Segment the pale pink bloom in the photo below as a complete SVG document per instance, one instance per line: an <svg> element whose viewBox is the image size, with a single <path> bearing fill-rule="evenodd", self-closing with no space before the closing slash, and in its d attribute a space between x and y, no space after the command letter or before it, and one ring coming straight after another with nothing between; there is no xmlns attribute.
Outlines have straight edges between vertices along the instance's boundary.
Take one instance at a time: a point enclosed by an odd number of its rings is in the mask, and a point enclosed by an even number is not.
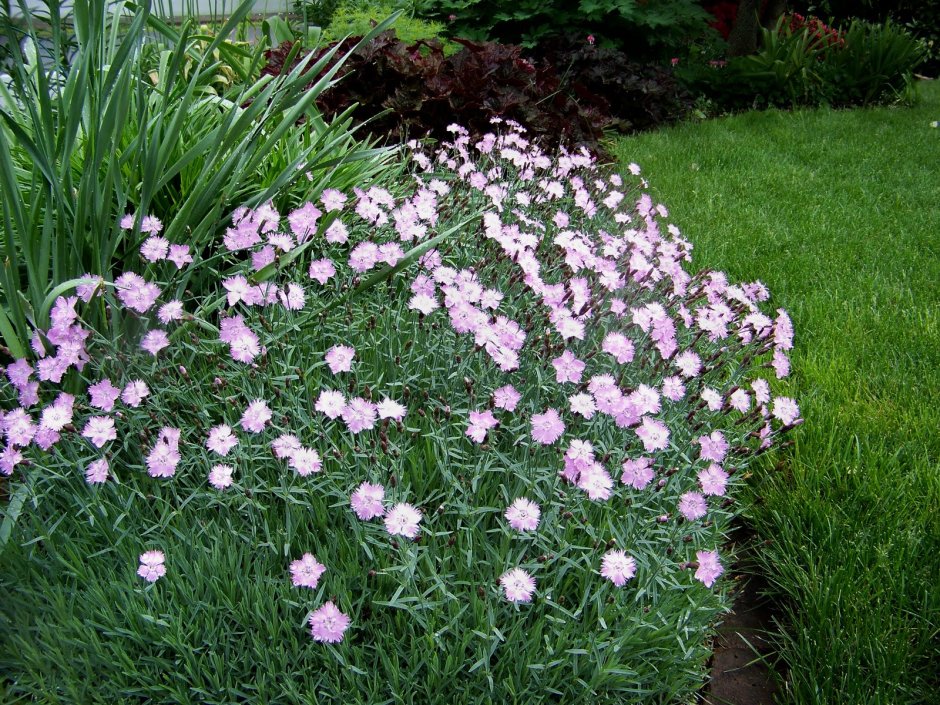
<svg viewBox="0 0 940 705"><path fill-rule="evenodd" d="M720 430L716 430L707 436L700 436L697 440L701 447L700 452L700 458L718 463L723 461L729 449L729 444Z"/></svg>
<svg viewBox="0 0 940 705"><path fill-rule="evenodd" d="M412 505L407 503L399 503L392 507L385 516L385 527L388 533L392 535L401 535L414 540L419 534L419 524L422 519L422 513Z"/></svg>
<svg viewBox="0 0 940 705"><path fill-rule="evenodd" d="M144 337L141 343L140 347L152 355L155 356L162 350L170 345L170 341L166 332L160 329L155 329L148 332Z"/></svg>
<svg viewBox="0 0 940 705"><path fill-rule="evenodd" d="M383 504L385 493L384 487L379 484L374 484L367 482L363 482L352 494L350 499L351 507L360 520L366 521L385 515L385 510Z"/></svg>
<svg viewBox="0 0 940 705"><path fill-rule="evenodd" d="M299 587L307 587L312 589L316 588L319 582L320 578L326 570L325 566L317 561L316 557L311 553L307 552L299 559L291 562L290 567L293 585Z"/></svg>
<svg viewBox="0 0 940 705"><path fill-rule="evenodd" d="M778 315L774 323L774 338L775 346L781 350L788 350L792 349L794 332L792 322L785 310L781 308L776 310Z"/></svg>
<svg viewBox="0 0 940 705"><path fill-rule="evenodd" d="M703 495L697 492L685 492L680 498L678 507L680 512L687 520L692 521L703 517L707 512L707 504Z"/></svg>
<svg viewBox="0 0 940 705"><path fill-rule="evenodd" d="M24 357L16 360L5 368L6 374L12 385L18 389L26 385L32 375L33 371L32 367Z"/></svg>
<svg viewBox="0 0 940 705"><path fill-rule="evenodd" d="M337 189L328 188L323 191L320 198L326 212L342 210L347 200L347 196Z"/></svg>
<svg viewBox="0 0 940 705"><path fill-rule="evenodd" d="M311 278L317 281L321 284L326 284L327 281L337 273L333 262L329 259L325 259L316 260L311 262L308 273Z"/></svg>
<svg viewBox="0 0 940 705"><path fill-rule="evenodd" d="M208 478L209 483L215 488L219 490L223 490L229 487L233 484L233 475L234 469L231 465L217 464L211 468Z"/></svg>
<svg viewBox="0 0 940 705"><path fill-rule="evenodd" d="M169 252L166 258L170 261L180 270L186 265L193 262L193 257L190 253L190 245L171 244L169 247Z"/></svg>
<svg viewBox="0 0 940 705"><path fill-rule="evenodd" d="M636 563L634 558L627 555L624 550L614 549L607 552L603 557L600 572L603 577L611 581L615 586L620 587L624 586L626 582L635 576L636 572Z"/></svg>
<svg viewBox="0 0 940 705"><path fill-rule="evenodd" d="M670 433L668 427L661 421L648 417L644 417L641 426L634 431L642 441L646 452L651 452L657 450L663 450L668 447Z"/></svg>
<svg viewBox="0 0 940 705"><path fill-rule="evenodd" d="M289 283L279 293L279 298L283 306L289 310L301 310L305 304L305 293L303 287L296 283Z"/></svg>
<svg viewBox="0 0 940 705"><path fill-rule="evenodd" d="M724 569L719 560L719 556L717 551L697 551L696 555L699 566L695 574L695 578L701 581L706 587L710 587L714 584L718 577L723 574Z"/></svg>
<svg viewBox="0 0 940 705"><path fill-rule="evenodd" d="M541 444L548 445L552 444L558 440L564 432L565 428L559 414L555 409L550 408L544 412L545 413L533 415L531 421L531 431L533 440Z"/></svg>
<svg viewBox="0 0 940 705"><path fill-rule="evenodd" d="M251 402L243 413L240 422L241 427L245 430L252 433L260 433L265 427L272 417L272 413L265 400L256 400Z"/></svg>
<svg viewBox="0 0 940 705"><path fill-rule="evenodd" d="M577 482L577 486L588 494L589 499L593 501L605 501L610 498L613 485L613 480L602 465L598 463L591 463L588 467L582 470L579 475Z"/></svg>
<svg viewBox="0 0 940 705"><path fill-rule="evenodd" d="M697 476L704 495L717 496L723 496L725 495L728 478L728 474L718 465L713 463L707 468L699 472Z"/></svg>
<svg viewBox="0 0 940 705"><path fill-rule="evenodd" d="M32 417L27 413L25 409L18 408L7 413L2 419L2 427L6 434L9 443L14 446L25 447L31 443L37 430L36 424L32 422Z"/></svg>
<svg viewBox="0 0 940 705"><path fill-rule="evenodd" d="M42 412L40 420L40 426L56 432L61 431L66 425L72 421L72 408L67 406L54 403L45 407Z"/></svg>
<svg viewBox="0 0 940 705"><path fill-rule="evenodd" d="M779 420L786 426L795 424L799 419L800 412L797 404L793 399L786 397L779 396L774 399L772 410L772 415Z"/></svg>
<svg viewBox="0 0 940 705"><path fill-rule="evenodd" d="M123 215L119 223L120 228L126 230L132 229L134 226L135 218L134 214L127 214Z"/></svg>
<svg viewBox="0 0 940 705"><path fill-rule="evenodd" d="M7 444L0 453L0 474L7 476L11 475L17 465L23 461L23 455L14 445Z"/></svg>
<svg viewBox="0 0 940 705"><path fill-rule="evenodd" d="M384 396L382 400L377 406L377 411L380 419L392 419L398 421L402 421L407 411L403 405Z"/></svg>
<svg viewBox="0 0 940 705"><path fill-rule="evenodd" d="M89 484L98 484L106 482L109 474L109 465L107 459L98 459L90 463L87 467L85 473L86 482Z"/></svg>
<svg viewBox="0 0 940 705"><path fill-rule="evenodd" d="M268 243L277 250L284 252L287 252L291 250L296 246L293 237L286 233L274 233L268 236ZM298 236L298 241L302 242L304 238Z"/></svg>
<svg viewBox="0 0 940 705"><path fill-rule="evenodd" d="M141 232L145 232L153 234L156 234L162 231L163 225L161 221L155 216L144 216L141 226Z"/></svg>
<svg viewBox="0 0 940 705"><path fill-rule="evenodd" d="M335 220L326 230L324 235L327 242L334 244L343 244L348 241L349 233L345 224L339 220Z"/></svg>
<svg viewBox="0 0 940 705"><path fill-rule="evenodd" d="M277 260L277 254L275 248L271 245L266 245L251 254L252 268L256 271L260 271Z"/></svg>
<svg viewBox="0 0 940 705"><path fill-rule="evenodd" d="M250 284L246 277L239 275L226 278L222 283L223 287L227 293L227 302L229 306L234 306L240 301L250 306L261 304L262 300L261 292L257 287Z"/></svg>
<svg viewBox="0 0 940 705"><path fill-rule="evenodd" d="M790 373L790 362L785 352L780 349L776 349L773 354L772 363L777 378L780 379L787 377Z"/></svg>
<svg viewBox="0 0 940 705"><path fill-rule="evenodd" d="M701 358L695 353L691 351L687 351L679 354L673 361L676 367L684 377L689 378L696 377L701 371L702 365Z"/></svg>
<svg viewBox="0 0 940 705"><path fill-rule="evenodd" d="M350 400L344 407L342 411L342 418L348 429L351 433L356 434L364 430L371 430L374 426L377 416L377 406L365 399L356 397Z"/></svg>
<svg viewBox="0 0 940 705"><path fill-rule="evenodd" d="M238 443L238 439L233 435L232 430L227 424L221 424L212 428L205 443L206 448L220 456L225 457Z"/></svg>
<svg viewBox="0 0 940 705"><path fill-rule="evenodd" d="M751 386L754 391L756 400L758 404L767 404L770 400L770 390L769 383L765 380L761 378L757 378L751 384Z"/></svg>
<svg viewBox="0 0 940 705"><path fill-rule="evenodd" d="M729 404L736 410L742 413L746 413L750 408L750 396L744 389L737 389L729 396Z"/></svg>
<svg viewBox="0 0 940 705"><path fill-rule="evenodd" d="M536 581L528 572L520 568L515 568L505 573L500 577L499 581L503 588L505 598L510 601L518 603L526 603L530 602L536 587Z"/></svg>
<svg viewBox="0 0 940 705"><path fill-rule="evenodd" d="M314 640L323 643L339 643L343 641L345 631L349 628L350 621L349 617L338 609L332 602L328 601L313 613L310 618L311 633Z"/></svg>
<svg viewBox="0 0 940 705"><path fill-rule="evenodd" d="M123 305L139 313L144 313L151 308L162 291L156 285L149 283L140 276L131 272L127 272L117 277L114 282L116 293Z"/></svg>
<svg viewBox="0 0 940 705"><path fill-rule="evenodd" d="M515 500L506 510L504 515L513 529L521 532L528 531L533 531L537 529L540 518L540 510L539 505L521 496Z"/></svg>
<svg viewBox="0 0 940 705"><path fill-rule="evenodd" d="M422 314L426 316L438 308L439 304L434 296L428 295L423 293L419 293L412 296L408 304L409 309L418 311Z"/></svg>
<svg viewBox="0 0 940 705"><path fill-rule="evenodd" d="M298 242L302 242L310 236L317 229L317 222L322 212L311 203L306 201L301 207L294 210L288 214L288 220L291 230L298 240Z"/></svg>
<svg viewBox="0 0 940 705"><path fill-rule="evenodd" d="M618 363L623 364L631 362L635 354L635 347L631 340L621 333L614 332L607 335L602 344L602 350L615 358Z"/></svg>
<svg viewBox="0 0 940 705"><path fill-rule="evenodd" d="M704 387L700 395L702 400L706 402L707 408L712 411L716 412L721 410L723 406L723 400L721 394L716 390L709 387Z"/></svg>
<svg viewBox="0 0 940 705"><path fill-rule="evenodd" d="M327 363L331 371L334 375L340 372L347 372L351 371L352 362L355 356L355 352L354 348L343 345L336 345L328 350L325 357Z"/></svg>
<svg viewBox="0 0 940 705"><path fill-rule="evenodd" d="M102 416L96 416L89 418L82 432L82 436L88 438L91 443L98 448L102 448L109 441L115 440L117 437L113 421L110 417Z"/></svg>
<svg viewBox="0 0 940 705"><path fill-rule="evenodd" d="M393 242L389 243L385 243L379 247L379 260L390 266L394 267L404 256L405 254L401 246L398 243Z"/></svg>
<svg viewBox="0 0 940 705"><path fill-rule="evenodd" d="M92 297L103 290L104 281L102 277L98 275L94 275L87 273L81 277L88 283L81 284L76 287L76 293L79 298L86 303L90 302Z"/></svg>
<svg viewBox="0 0 940 705"><path fill-rule="evenodd" d="M278 459L287 459L291 458L293 454L302 448L300 440L294 434L284 433L271 442L271 447L274 454Z"/></svg>
<svg viewBox="0 0 940 705"><path fill-rule="evenodd" d="M582 416L586 419L591 419L595 414L597 410L593 397L589 394L585 393L579 393L569 397L570 410L574 413Z"/></svg>
<svg viewBox="0 0 940 705"><path fill-rule="evenodd" d="M111 411L114 407L114 403L121 395L121 391L120 387L116 387L112 384L110 379L104 379L88 387L88 392L91 397L91 405L105 411Z"/></svg>
<svg viewBox="0 0 940 705"><path fill-rule="evenodd" d="M139 558L140 563L137 574L149 582L153 583L166 574L165 559L163 552L159 551L149 551L142 554Z"/></svg>
<svg viewBox="0 0 940 705"><path fill-rule="evenodd" d="M360 242L351 252L348 263L351 269L359 273L363 273L374 267L377 264L379 256L379 250L377 245L370 241Z"/></svg>
<svg viewBox="0 0 940 705"><path fill-rule="evenodd" d="M139 407L142 401L151 393L145 382L141 380L134 380L126 385L121 394L122 401L128 406L134 408Z"/></svg>
<svg viewBox="0 0 940 705"><path fill-rule="evenodd" d="M140 254L146 260L153 263L166 259L169 247L169 243L165 238L158 236L153 236L146 239L140 248Z"/></svg>
<svg viewBox="0 0 940 705"><path fill-rule="evenodd" d="M322 413L331 419L335 419L341 416L346 405L345 397L341 392L333 390L322 390L315 405L316 411Z"/></svg>
<svg viewBox="0 0 940 705"><path fill-rule="evenodd" d="M501 292L493 289L485 289L481 295L480 302L480 307L492 310L497 309L504 296Z"/></svg>
<svg viewBox="0 0 940 705"><path fill-rule="evenodd" d="M322 461L317 451L303 447L293 451L288 460L288 465L293 469L301 476L307 476L313 473L319 472L322 468Z"/></svg>
<svg viewBox="0 0 940 705"><path fill-rule="evenodd" d="M557 383L564 383L569 382L576 383L580 382L582 374L585 368L585 363L577 359L570 350L565 350L562 355L556 358L552 361L552 365L555 369Z"/></svg>
<svg viewBox="0 0 940 705"><path fill-rule="evenodd" d="M175 444L162 440L155 444L155 445L146 458L146 462L148 473L151 477L166 478L174 476L178 465L181 459L181 456Z"/></svg>
<svg viewBox="0 0 940 705"><path fill-rule="evenodd" d="M183 305L181 301L177 300L173 300L161 306L158 312L157 316L161 323L167 325L173 321L181 320L183 316Z"/></svg>
<svg viewBox="0 0 940 705"><path fill-rule="evenodd" d="M497 389L493 393L493 398L494 406L510 412L513 412L521 398L521 394L511 385L506 385Z"/></svg>
<svg viewBox="0 0 940 705"><path fill-rule="evenodd" d="M469 437L476 443L483 443L489 430L498 425L498 421L491 411L487 410L482 412L473 411L469 412L469 423L465 433Z"/></svg>

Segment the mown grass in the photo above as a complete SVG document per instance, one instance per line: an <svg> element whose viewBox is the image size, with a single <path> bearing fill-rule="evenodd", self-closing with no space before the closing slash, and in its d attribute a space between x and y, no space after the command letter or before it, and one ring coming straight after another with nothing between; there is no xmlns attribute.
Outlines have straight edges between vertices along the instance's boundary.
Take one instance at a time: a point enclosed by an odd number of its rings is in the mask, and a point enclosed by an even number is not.
<svg viewBox="0 0 940 705"><path fill-rule="evenodd" d="M757 558L783 608L778 645L787 679L780 699L794 703L927 703L940 691L938 678L940 614L940 328L940 132L929 125L940 117L940 84L921 84L922 102L915 108L753 113L618 140L613 148L620 162L640 162L657 196L670 207L672 219L694 244L696 264L726 271L735 280L761 279L794 319L797 334L791 391L799 400L807 423L793 435L795 443L778 465L754 477L752 523L765 546Z"/></svg>

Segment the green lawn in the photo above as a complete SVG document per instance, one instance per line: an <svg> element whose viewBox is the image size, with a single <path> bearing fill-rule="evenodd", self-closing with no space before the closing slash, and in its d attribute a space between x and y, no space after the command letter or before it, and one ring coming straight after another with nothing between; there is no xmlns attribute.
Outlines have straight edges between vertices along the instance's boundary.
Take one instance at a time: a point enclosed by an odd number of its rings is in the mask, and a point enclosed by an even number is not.
<svg viewBox="0 0 940 705"><path fill-rule="evenodd" d="M940 118L940 84L921 84L922 102L915 108L753 113L617 140L614 153L622 163L637 161L680 230L695 244L695 266L725 270L734 280L761 280L769 286L777 305L790 310L797 332L791 392L799 398L806 422L793 436L795 443L778 464L754 479L753 525L766 546L757 558L784 607L779 647L787 669L783 700L795 703L935 703L940 659L940 317L940 130L929 125Z"/></svg>

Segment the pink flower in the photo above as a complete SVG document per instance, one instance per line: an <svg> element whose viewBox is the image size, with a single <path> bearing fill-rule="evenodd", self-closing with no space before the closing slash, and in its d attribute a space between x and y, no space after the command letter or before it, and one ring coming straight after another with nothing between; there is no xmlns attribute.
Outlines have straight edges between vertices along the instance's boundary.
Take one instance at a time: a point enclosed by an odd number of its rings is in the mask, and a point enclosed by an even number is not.
<svg viewBox="0 0 940 705"><path fill-rule="evenodd" d="M750 396L744 389L737 389L729 396L729 404L733 408L741 413L746 413L750 408Z"/></svg>
<svg viewBox="0 0 940 705"><path fill-rule="evenodd" d="M729 449L729 445L722 432L717 430L706 436L700 436L697 440L701 447L700 452L700 458L718 463L721 463L725 458Z"/></svg>
<svg viewBox="0 0 940 705"><path fill-rule="evenodd" d="M384 396L382 400L377 407L377 411L380 419L392 419L398 421L402 421L407 411L405 407L399 403Z"/></svg>
<svg viewBox="0 0 940 705"><path fill-rule="evenodd" d="M419 293L412 296L408 304L409 309L418 311L423 315L427 316L440 306L434 296L422 293Z"/></svg>
<svg viewBox="0 0 940 705"><path fill-rule="evenodd" d="M327 569L323 564L319 563L312 553L306 552L300 559L293 561L290 565L293 586L306 587L313 589L317 587L320 578Z"/></svg>
<svg viewBox="0 0 940 705"><path fill-rule="evenodd" d="M610 498L613 485L613 480L602 465L595 462L582 469L577 480L577 486L588 494L589 499L593 501L605 501Z"/></svg>
<svg viewBox="0 0 940 705"><path fill-rule="evenodd" d="M490 410L482 412L471 411L469 414L469 424L465 434L477 443L483 443L489 430L498 425L498 421Z"/></svg>
<svg viewBox="0 0 940 705"><path fill-rule="evenodd" d="M635 348L631 340L621 333L609 333L605 338L602 344L602 350L615 358L618 363L623 364L631 362L635 354Z"/></svg>
<svg viewBox="0 0 940 705"><path fill-rule="evenodd" d="M311 633L315 641L323 643L338 643L343 641L345 631L349 628L350 621L349 617L338 609L332 602L328 601L313 613L310 618Z"/></svg>
<svg viewBox="0 0 940 705"><path fill-rule="evenodd" d="M354 434L357 434L364 430L371 430L374 426L377 416L377 406L365 399L356 397L352 399L344 407L342 411L342 417L349 431Z"/></svg>
<svg viewBox="0 0 940 705"><path fill-rule="evenodd" d="M165 238L158 236L152 236L145 240L140 249L141 256L146 260L153 263L166 259L169 247L169 243Z"/></svg>
<svg viewBox="0 0 940 705"><path fill-rule="evenodd" d="M347 242L349 234L347 228L343 222L339 220L335 220L326 230L324 234L326 241L333 244L343 244Z"/></svg>
<svg viewBox="0 0 940 705"><path fill-rule="evenodd" d="M293 434L284 433L277 438L271 443L271 447L275 455L278 459L290 459L296 451L301 450L302 445L299 439Z"/></svg>
<svg viewBox="0 0 940 705"><path fill-rule="evenodd" d="M521 397L520 393L511 385L506 385L497 389L493 393L493 398L494 406L513 413Z"/></svg>
<svg viewBox="0 0 940 705"><path fill-rule="evenodd" d="M785 352L779 348L774 350L771 364L775 371L776 377L780 379L787 377L790 373L790 362Z"/></svg>
<svg viewBox="0 0 940 705"><path fill-rule="evenodd" d="M96 484L103 483L107 480L109 473L109 465L107 459L98 459L90 463L86 469L85 474L87 484Z"/></svg>
<svg viewBox="0 0 940 705"><path fill-rule="evenodd" d="M347 196L337 189L330 189L332 188L323 190L320 199L327 213L328 212L337 211L342 209L347 200Z"/></svg>
<svg viewBox="0 0 940 705"><path fill-rule="evenodd" d="M499 581L503 588L505 597L507 600L518 603L521 602L526 603L530 602L536 587L536 581L528 572L520 568L515 568L505 573L500 577Z"/></svg>
<svg viewBox="0 0 940 705"><path fill-rule="evenodd" d="M148 396L150 392L145 382L141 380L136 380L127 384L121 394L122 401L127 405L133 408L139 407L143 400Z"/></svg>
<svg viewBox="0 0 940 705"><path fill-rule="evenodd" d="M674 363L677 368L684 377L689 378L696 377L701 372L702 364L700 357L695 352L687 351L675 356Z"/></svg>
<svg viewBox="0 0 940 705"><path fill-rule="evenodd" d="M793 399L786 397L779 396L774 399L772 410L772 415L779 420L786 426L796 424L799 419L799 407Z"/></svg>
<svg viewBox="0 0 940 705"><path fill-rule="evenodd" d="M302 310L305 304L305 293L303 287L296 283L290 283L285 286L283 290L279 292L279 298L283 306L289 310Z"/></svg>
<svg viewBox="0 0 940 705"><path fill-rule="evenodd" d="M422 519L422 513L412 505L407 503L400 503L392 507L385 516L385 527L388 533L392 535L401 535L414 540L419 534L419 524Z"/></svg>
<svg viewBox="0 0 940 705"><path fill-rule="evenodd" d="M193 257L190 253L190 245L171 244L169 247L169 252L166 258L176 266L178 270L182 269L185 265L193 262Z"/></svg>
<svg viewBox="0 0 940 705"><path fill-rule="evenodd" d="M212 428L205 443L206 448L224 458L238 443L237 438L233 435L232 430L227 424L221 424Z"/></svg>
<svg viewBox="0 0 940 705"><path fill-rule="evenodd" d="M229 487L233 484L233 475L234 469L231 465L217 464L211 468L208 478L210 484L215 488L219 490L223 490Z"/></svg>
<svg viewBox="0 0 940 705"><path fill-rule="evenodd" d="M152 355L155 356L163 349L170 345L169 337L165 331L159 329L155 329L148 332L143 339L140 347Z"/></svg>
<svg viewBox="0 0 940 705"><path fill-rule="evenodd" d="M346 405L345 397L341 392L333 390L325 390L321 392L315 405L316 411L324 414L331 419L335 419L341 416Z"/></svg>
<svg viewBox="0 0 940 705"><path fill-rule="evenodd" d="M321 260L312 261L309 268L308 275L313 279L317 281L321 284L326 284L327 281L336 274L336 270L332 261L328 259L319 259Z"/></svg>
<svg viewBox="0 0 940 705"><path fill-rule="evenodd" d="M91 396L91 405L96 407L104 411L111 411L114 407L114 403L121 394L121 389L112 385L110 379L104 379L90 386L88 392Z"/></svg>
<svg viewBox="0 0 940 705"><path fill-rule="evenodd" d="M144 313L152 307L161 292L157 286L147 282L140 276L130 271L117 277L114 282L117 295L123 305L139 313Z"/></svg>
<svg viewBox="0 0 940 705"><path fill-rule="evenodd" d="M589 394L585 393L579 393L569 397L569 405L572 412L580 415L587 419L591 419L597 411L593 397Z"/></svg>
<svg viewBox="0 0 940 705"><path fill-rule="evenodd" d="M88 419L81 435L86 438L97 448L102 448L109 441L115 440L117 438L113 420L109 417L103 416L96 416Z"/></svg>
<svg viewBox="0 0 940 705"><path fill-rule="evenodd" d="M697 492L686 492L680 498L678 507L680 512L687 520L692 521L703 517L707 512L707 504L703 495Z"/></svg>
<svg viewBox="0 0 940 705"><path fill-rule="evenodd" d="M697 475L703 494L715 496L724 496L729 475L718 465L713 463L707 468L701 471Z"/></svg>
<svg viewBox="0 0 940 705"><path fill-rule="evenodd" d="M155 550L153 551L148 551L140 555L139 559L140 563L137 574L149 582L153 583L166 574L165 559L163 552Z"/></svg>
<svg viewBox="0 0 940 705"><path fill-rule="evenodd" d="M647 452L651 452L657 450L663 450L668 447L670 433L668 428L665 424L658 420L644 417L641 426L634 431L642 441Z"/></svg>
<svg viewBox="0 0 940 705"><path fill-rule="evenodd" d="M176 443L171 443L166 440L160 440L155 445L146 458L146 463L148 470L148 475L157 478L168 478L173 476L181 459Z"/></svg>
<svg viewBox="0 0 940 705"><path fill-rule="evenodd" d="M351 494L350 502L353 510L360 520L367 521L385 514L383 503L385 492L383 485L364 482Z"/></svg>
<svg viewBox="0 0 940 705"><path fill-rule="evenodd" d="M533 440L541 444L548 445L552 444L558 440L564 432L565 428L557 410L550 408L542 414L533 415L531 421Z"/></svg>
<svg viewBox="0 0 940 705"><path fill-rule="evenodd" d="M254 252L251 254L252 268L256 271L260 271L277 260L277 254L275 248L271 245L264 245L261 249Z"/></svg>
<svg viewBox="0 0 940 705"><path fill-rule="evenodd" d="M537 504L521 496L515 500L506 510L504 515L513 529L521 532L528 531L534 531L538 527L540 516L540 509Z"/></svg>
<svg viewBox="0 0 940 705"><path fill-rule="evenodd" d="M141 232L147 232L152 234L156 234L162 231L163 225L161 221L155 216L144 216L142 221L141 228Z"/></svg>
<svg viewBox="0 0 940 705"><path fill-rule="evenodd" d="M565 350L563 354L552 361L552 364L555 369L556 377L556 381L559 383L571 382L576 383L580 382L582 374L585 368L585 363L577 359L570 350Z"/></svg>
<svg viewBox="0 0 940 705"><path fill-rule="evenodd" d="M313 473L319 472L322 468L322 461L317 451L303 447L293 451L288 460L288 465L297 472L300 476L305 477Z"/></svg>
<svg viewBox="0 0 940 705"><path fill-rule="evenodd" d="M288 214L288 221L292 232L297 238L298 242L302 242L308 238L317 229L317 221L323 213L311 203L307 202L300 207Z"/></svg>
<svg viewBox="0 0 940 705"><path fill-rule="evenodd" d="M627 555L625 551L616 549L607 552L602 558L601 571L601 575L609 580L617 587L621 587L625 585L627 581L634 577L636 573L636 563L634 558Z"/></svg>
<svg viewBox="0 0 940 705"><path fill-rule="evenodd" d="M355 356L355 352L354 348L343 345L336 345L328 350L325 357L328 365L331 371L334 375L340 372L347 372L351 371L351 365Z"/></svg>
<svg viewBox="0 0 940 705"><path fill-rule="evenodd" d="M699 580L707 587L711 587L719 576L723 574L724 569L719 560L719 556L717 551L698 551L696 555L699 566L695 574L695 578Z"/></svg>
<svg viewBox="0 0 940 705"><path fill-rule="evenodd" d="M272 413L265 400L255 400L250 403L241 417L240 424L243 429L251 433L260 433L265 427L272 417Z"/></svg>

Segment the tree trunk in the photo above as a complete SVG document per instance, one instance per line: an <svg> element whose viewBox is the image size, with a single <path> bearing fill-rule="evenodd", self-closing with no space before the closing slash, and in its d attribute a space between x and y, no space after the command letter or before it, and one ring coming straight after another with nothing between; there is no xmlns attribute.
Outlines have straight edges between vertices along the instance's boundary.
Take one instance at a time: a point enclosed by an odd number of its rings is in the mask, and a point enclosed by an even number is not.
<svg viewBox="0 0 940 705"><path fill-rule="evenodd" d="M736 20L728 38L730 56L740 56L754 53L759 45L762 28L772 29L780 16L787 8L786 0L740 0Z"/></svg>

